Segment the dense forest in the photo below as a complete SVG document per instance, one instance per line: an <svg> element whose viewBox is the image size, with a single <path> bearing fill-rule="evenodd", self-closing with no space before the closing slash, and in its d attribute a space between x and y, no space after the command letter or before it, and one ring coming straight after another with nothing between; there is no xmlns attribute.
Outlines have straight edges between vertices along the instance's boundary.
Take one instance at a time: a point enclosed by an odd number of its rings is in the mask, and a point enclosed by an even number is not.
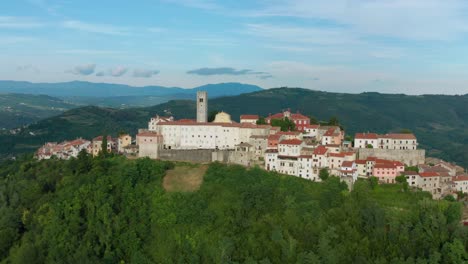
<svg viewBox="0 0 468 264"><path fill-rule="evenodd" d="M400 185L375 185L373 181L363 180L357 182L351 192L335 177L329 177L324 183L316 183L298 178L267 172L257 168L246 169L240 166L229 166L216 163L209 165L199 189L191 192L167 191L162 183L167 172L176 170L181 164L145 159L130 160L119 156L93 158L83 152L77 158L68 161L54 160L36 161L27 156L0 164L0 263L383 263L467 263L468 229L460 225L461 205L453 201L433 201L427 193L407 189ZM195 169L201 165L184 165Z"/></svg>
<svg viewBox="0 0 468 264"><path fill-rule="evenodd" d="M427 156L438 157L468 167L468 95L460 96L431 95L411 96L400 94L383 94L373 93L351 94L332 93L293 88L278 88L234 96L211 99L209 103L209 111L224 111L229 113L235 121L242 114L258 114L264 116L289 108L294 112L299 111L318 120L328 121L331 117L337 117L347 134L353 136L357 132L373 131L379 133L398 132L406 128L415 133L422 148L427 149ZM194 118L196 113L194 100L177 100L150 107L142 108L122 109L102 108L90 106L68 111L58 116L46 119L32 125L15 135L0 132L0 158L34 151L46 141L58 141L80 137L91 138L103 133L116 135L123 130L135 134L138 128L146 128L149 118L157 114L162 115L172 114L177 118Z"/></svg>

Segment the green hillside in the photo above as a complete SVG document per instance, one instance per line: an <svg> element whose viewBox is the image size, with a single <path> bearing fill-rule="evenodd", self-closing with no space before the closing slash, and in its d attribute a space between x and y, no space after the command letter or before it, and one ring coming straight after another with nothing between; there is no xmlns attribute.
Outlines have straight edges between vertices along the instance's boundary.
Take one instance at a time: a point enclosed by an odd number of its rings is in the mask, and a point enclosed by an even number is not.
<svg viewBox="0 0 468 264"><path fill-rule="evenodd" d="M61 113L72 108L78 107L78 105L66 102L60 99L44 95L11 94L0 94L0 129L10 129L29 124L48 117L60 114Z"/></svg>
<svg viewBox="0 0 468 264"><path fill-rule="evenodd" d="M302 89L278 88L236 96L216 98L209 101L209 110L221 110L230 113L233 118L238 120L240 114L259 114L264 116L289 108L293 111L300 111L304 114L313 116L319 120L326 120L336 115L348 134L353 135L357 132L374 131L380 133L399 131L403 129L410 129L415 133L419 140L421 148L426 148L428 156L433 156L456 162L464 166L468 167L468 99L468 95L460 96L431 95L413 96L394 94L365 93L361 94L344 94L321 92ZM90 138L104 131L115 135L122 130L134 133L140 128L146 128L149 118L157 114L164 115L171 112L176 118L195 118L195 102L188 100L173 101L152 107L118 110L106 108L88 107L71 110L59 116L50 118L37 123L24 130L18 135L6 135L0 136L0 144L6 146L0 155L13 154L31 150L48 140L61 140L81 136ZM31 136L31 132L36 136Z"/></svg>
<svg viewBox="0 0 468 264"><path fill-rule="evenodd" d="M172 177L183 179L184 175L174 175L180 164L144 159L128 160L123 157L93 158L84 153L77 159L69 161L52 160L36 161L27 158L0 164L0 263L287 263L422 263L467 263L468 229L460 225L461 207L459 202L433 201L428 193L406 190L400 185L374 185L369 181L358 181L352 193L334 176L321 183L315 183L295 177L285 176L255 168L251 169L214 163L207 169L200 187L189 191L165 191L164 184L167 170L171 169ZM199 169L204 165L184 165Z"/></svg>

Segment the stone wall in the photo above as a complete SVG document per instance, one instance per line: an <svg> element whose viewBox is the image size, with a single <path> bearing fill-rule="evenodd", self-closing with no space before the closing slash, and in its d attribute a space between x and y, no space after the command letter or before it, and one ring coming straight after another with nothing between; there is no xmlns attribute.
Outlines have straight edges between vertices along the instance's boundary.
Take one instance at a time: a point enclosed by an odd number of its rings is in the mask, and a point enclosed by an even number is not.
<svg viewBox="0 0 468 264"><path fill-rule="evenodd" d="M213 150L199 150L201 149L191 150L161 149L160 151L159 149L159 154L158 158L162 160L175 161L181 161L201 163L207 163L212 161L212 154Z"/></svg>
<svg viewBox="0 0 468 264"><path fill-rule="evenodd" d="M366 159L369 157L374 157L391 160L396 160L404 163L409 166L415 166L419 164L425 164L425 150L421 149L413 150L403 150L381 149L364 149L358 149L358 159Z"/></svg>

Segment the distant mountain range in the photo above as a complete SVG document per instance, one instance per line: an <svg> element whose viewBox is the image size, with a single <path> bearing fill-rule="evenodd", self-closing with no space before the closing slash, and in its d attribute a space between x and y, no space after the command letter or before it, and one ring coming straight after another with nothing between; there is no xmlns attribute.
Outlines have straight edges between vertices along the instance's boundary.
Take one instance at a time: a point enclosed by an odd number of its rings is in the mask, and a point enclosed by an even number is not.
<svg viewBox="0 0 468 264"><path fill-rule="evenodd" d="M327 120L333 116L337 117L346 130L347 134L352 136L357 132L373 131L379 133L395 132L404 129L409 129L415 133L420 143L420 147L427 150L427 155L437 157L456 162L468 168L468 95L460 96L431 95L411 96L400 94L388 94L370 93L354 94L330 93L294 88L277 88L234 96L217 98L209 100L209 110L221 110L229 113L237 121L240 114L259 114L264 116L275 113L287 108L312 116L320 120ZM0 156L13 155L34 150L46 141L57 141L79 137L91 138L104 132L115 135L122 130L135 134L138 128L145 128L150 117L158 114L162 115L171 114L178 118L195 118L195 100L191 100L175 100L151 107L124 109L103 108L91 106L69 110L60 115L42 120L15 135L3 134L0 138Z"/></svg>
<svg viewBox="0 0 468 264"><path fill-rule="evenodd" d="M67 110L81 106L92 105L96 106L120 108L139 107L151 106L177 99L189 99L194 98L197 91L202 90L208 91L209 97L214 98L222 96L236 95L263 90L259 86L237 83L230 83L210 84L190 89L186 89L175 87L170 88L158 86L134 87L125 85L83 82L78 81L63 83L36 83L9 81L0 81L0 129L9 129L33 123L44 118L53 116Z"/></svg>
<svg viewBox="0 0 468 264"><path fill-rule="evenodd" d="M237 83L231 83L209 84L189 89L177 87L150 86L140 87L135 87L119 84L97 83L78 81L59 83L35 83L16 81L0 81L0 93L40 94L58 97L124 97L147 96L161 96L165 97L169 96L181 98L193 96L197 91L202 90L207 91L210 97L215 97L237 95L244 93L248 93L263 90L259 86Z"/></svg>

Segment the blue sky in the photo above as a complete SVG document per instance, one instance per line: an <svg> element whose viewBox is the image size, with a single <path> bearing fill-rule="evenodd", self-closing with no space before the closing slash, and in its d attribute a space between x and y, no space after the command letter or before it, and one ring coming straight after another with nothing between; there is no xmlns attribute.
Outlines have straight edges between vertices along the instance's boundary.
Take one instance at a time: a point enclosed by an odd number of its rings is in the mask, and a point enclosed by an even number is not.
<svg viewBox="0 0 468 264"><path fill-rule="evenodd" d="M0 4L0 79L39 82L57 82L75 80L129 84L137 86L154 85L192 87L208 83L237 82L256 84L266 88L284 86L353 93L369 91L416 94L430 93L445 94L468 94L468 0L286 0L257 1L173 0L98 1L46 0L4 0Z"/></svg>

